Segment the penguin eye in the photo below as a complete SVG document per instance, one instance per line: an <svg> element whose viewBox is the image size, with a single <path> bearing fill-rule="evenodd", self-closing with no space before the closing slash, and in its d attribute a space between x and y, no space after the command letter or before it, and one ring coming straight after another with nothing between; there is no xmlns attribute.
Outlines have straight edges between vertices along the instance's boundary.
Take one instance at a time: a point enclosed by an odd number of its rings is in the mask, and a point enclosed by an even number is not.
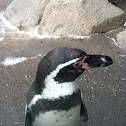
<svg viewBox="0 0 126 126"><path fill-rule="evenodd" d="M72 65L74 66L72 67L77 68L81 65L77 62Z"/></svg>

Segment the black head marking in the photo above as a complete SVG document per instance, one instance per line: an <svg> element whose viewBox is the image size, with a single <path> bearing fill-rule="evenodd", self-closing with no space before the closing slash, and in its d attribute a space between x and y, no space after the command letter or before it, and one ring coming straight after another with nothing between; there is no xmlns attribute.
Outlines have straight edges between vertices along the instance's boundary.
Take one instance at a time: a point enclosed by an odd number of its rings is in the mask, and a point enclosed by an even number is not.
<svg viewBox="0 0 126 126"><path fill-rule="evenodd" d="M38 69L36 79L37 83L41 84L41 82L43 82L46 76L50 74L50 72L51 72L56 69L56 67L60 64L62 64L69 61L80 57L84 55L85 55L87 54L83 51L79 49L66 47L62 47L54 49L47 54L47 55L42 58L38 66ZM75 67L69 66L67 67L71 69L69 69L69 73L70 73L74 75L72 72L78 72L73 69ZM79 72L78 76L80 74L80 70ZM65 71L67 68L66 66ZM65 73L68 75L70 74Z"/></svg>
<svg viewBox="0 0 126 126"><path fill-rule="evenodd" d="M74 81L74 80L82 74L85 70L86 69L82 69L80 65L80 67L76 67L76 69L72 64L68 66L67 66L60 70L60 71L55 78L55 80L59 82L59 83L68 82Z"/></svg>

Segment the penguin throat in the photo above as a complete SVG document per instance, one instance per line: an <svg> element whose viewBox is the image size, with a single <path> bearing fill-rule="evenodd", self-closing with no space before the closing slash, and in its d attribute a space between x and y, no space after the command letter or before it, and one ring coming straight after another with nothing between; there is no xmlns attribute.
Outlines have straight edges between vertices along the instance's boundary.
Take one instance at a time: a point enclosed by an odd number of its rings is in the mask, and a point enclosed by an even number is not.
<svg viewBox="0 0 126 126"><path fill-rule="evenodd" d="M73 82L68 82L60 83L56 84L58 83L54 80L50 80L50 81L45 83L45 88L43 90L42 95L44 99L48 99L52 100L57 99L61 97L65 97L66 96L71 95L79 89L77 85Z"/></svg>
<svg viewBox="0 0 126 126"><path fill-rule="evenodd" d="M47 75L44 81L44 86L45 86L42 92L42 97L45 99L52 99L50 100L56 99L62 97L64 97L68 95L71 95L78 90L78 87L73 81L69 82L60 83L57 81L55 81L55 77L56 77L60 70L66 66L67 66L77 61L79 59L77 58L72 60L71 60L65 63L58 65L56 69L52 71L49 75Z"/></svg>

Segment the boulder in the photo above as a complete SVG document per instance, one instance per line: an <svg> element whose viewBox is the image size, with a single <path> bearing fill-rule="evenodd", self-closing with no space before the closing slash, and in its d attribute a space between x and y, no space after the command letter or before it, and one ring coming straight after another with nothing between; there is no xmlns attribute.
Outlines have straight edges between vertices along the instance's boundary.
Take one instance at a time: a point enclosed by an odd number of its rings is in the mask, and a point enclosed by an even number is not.
<svg viewBox="0 0 126 126"><path fill-rule="evenodd" d="M0 0L0 12L4 11L6 8L13 0Z"/></svg>
<svg viewBox="0 0 126 126"><path fill-rule="evenodd" d="M96 0L33 0L14 0L14 2L8 6L6 10L4 15L7 19L9 21L14 25L21 29L27 29L34 28L38 25L40 24L39 29L39 33L43 35L68 36L66 35L77 35L81 36L88 35L92 33L106 32L110 30L112 30L118 28L123 25L126 20L126 16L123 10L115 6L106 0L100 0L102 1Z"/></svg>
<svg viewBox="0 0 126 126"><path fill-rule="evenodd" d="M115 5L120 5L126 3L126 0L107 0L110 2Z"/></svg>
<svg viewBox="0 0 126 126"><path fill-rule="evenodd" d="M125 12L126 10L126 0L107 0L110 2L114 5L124 10Z"/></svg>
<svg viewBox="0 0 126 126"><path fill-rule="evenodd" d="M116 41L117 43L120 47L121 48L126 50L126 28L125 30L116 35Z"/></svg>
<svg viewBox="0 0 126 126"><path fill-rule="evenodd" d="M59 35L82 35L88 35L92 33L102 32L106 32L110 30L118 28L124 24L126 18L123 11L120 9L114 6L106 0L98 1L100 0L51 0L48 4L44 11L43 18L40 23L40 34Z"/></svg>
<svg viewBox="0 0 126 126"><path fill-rule="evenodd" d="M7 8L5 11L4 16L5 16L7 20L11 22L11 24L15 25L17 27L22 30L22 29L24 30L25 29L29 29L33 28L37 25L38 25L41 19L46 6L49 1L50 0L14 0Z"/></svg>
<svg viewBox="0 0 126 126"><path fill-rule="evenodd" d="M125 52L126 50L126 28L124 27L123 27L119 28L119 29L108 32L105 34L104 35L111 40L113 40L113 43L119 48L123 51Z"/></svg>

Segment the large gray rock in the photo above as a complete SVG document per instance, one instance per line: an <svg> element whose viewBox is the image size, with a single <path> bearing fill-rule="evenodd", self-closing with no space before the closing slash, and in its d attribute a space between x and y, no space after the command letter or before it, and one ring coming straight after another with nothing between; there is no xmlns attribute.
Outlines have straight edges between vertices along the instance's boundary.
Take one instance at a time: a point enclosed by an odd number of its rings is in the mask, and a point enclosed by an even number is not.
<svg viewBox="0 0 126 126"><path fill-rule="evenodd" d="M117 43L121 48L126 50L126 28L125 30L116 35L116 41Z"/></svg>
<svg viewBox="0 0 126 126"><path fill-rule="evenodd" d="M50 0L14 0L7 8L4 14L4 15L8 21L9 21L14 25L18 27L20 29L28 29L33 28L37 25L38 25L42 17L44 9L45 9L46 5L49 1Z"/></svg>
<svg viewBox="0 0 126 126"><path fill-rule="evenodd" d="M0 0L0 12L4 11L7 7L13 0Z"/></svg>
<svg viewBox="0 0 126 126"><path fill-rule="evenodd" d="M111 40L113 40L113 42L117 47L121 49L121 50L126 52L126 28L124 27L122 27L116 30L111 31L106 33L105 36Z"/></svg>
<svg viewBox="0 0 126 126"><path fill-rule="evenodd" d="M126 0L107 0L110 2L115 5L119 5L124 4L126 3Z"/></svg>
<svg viewBox="0 0 126 126"><path fill-rule="evenodd" d="M125 12L126 10L126 0L107 0L110 2L114 5L124 10Z"/></svg>
<svg viewBox="0 0 126 126"><path fill-rule="evenodd" d="M11 23L15 25L21 29L26 29L33 28L40 23L39 32L40 34L64 36L67 35L89 35L90 33L105 32L114 29L118 28L124 24L126 17L123 10L120 9L116 7L106 0L55 0L15 0L6 10L4 15Z"/></svg>
<svg viewBox="0 0 126 126"><path fill-rule="evenodd" d="M40 34L59 35L66 35L70 34L75 35L88 35L91 33L101 32L105 32L110 30L115 29L121 26L124 21L124 12L111 4L106 0L98 1L100 0L65 0L67 1L61 0L51 0L47 6L44 12L43 16L43 20L41 21L40 28Z"/></svg>

